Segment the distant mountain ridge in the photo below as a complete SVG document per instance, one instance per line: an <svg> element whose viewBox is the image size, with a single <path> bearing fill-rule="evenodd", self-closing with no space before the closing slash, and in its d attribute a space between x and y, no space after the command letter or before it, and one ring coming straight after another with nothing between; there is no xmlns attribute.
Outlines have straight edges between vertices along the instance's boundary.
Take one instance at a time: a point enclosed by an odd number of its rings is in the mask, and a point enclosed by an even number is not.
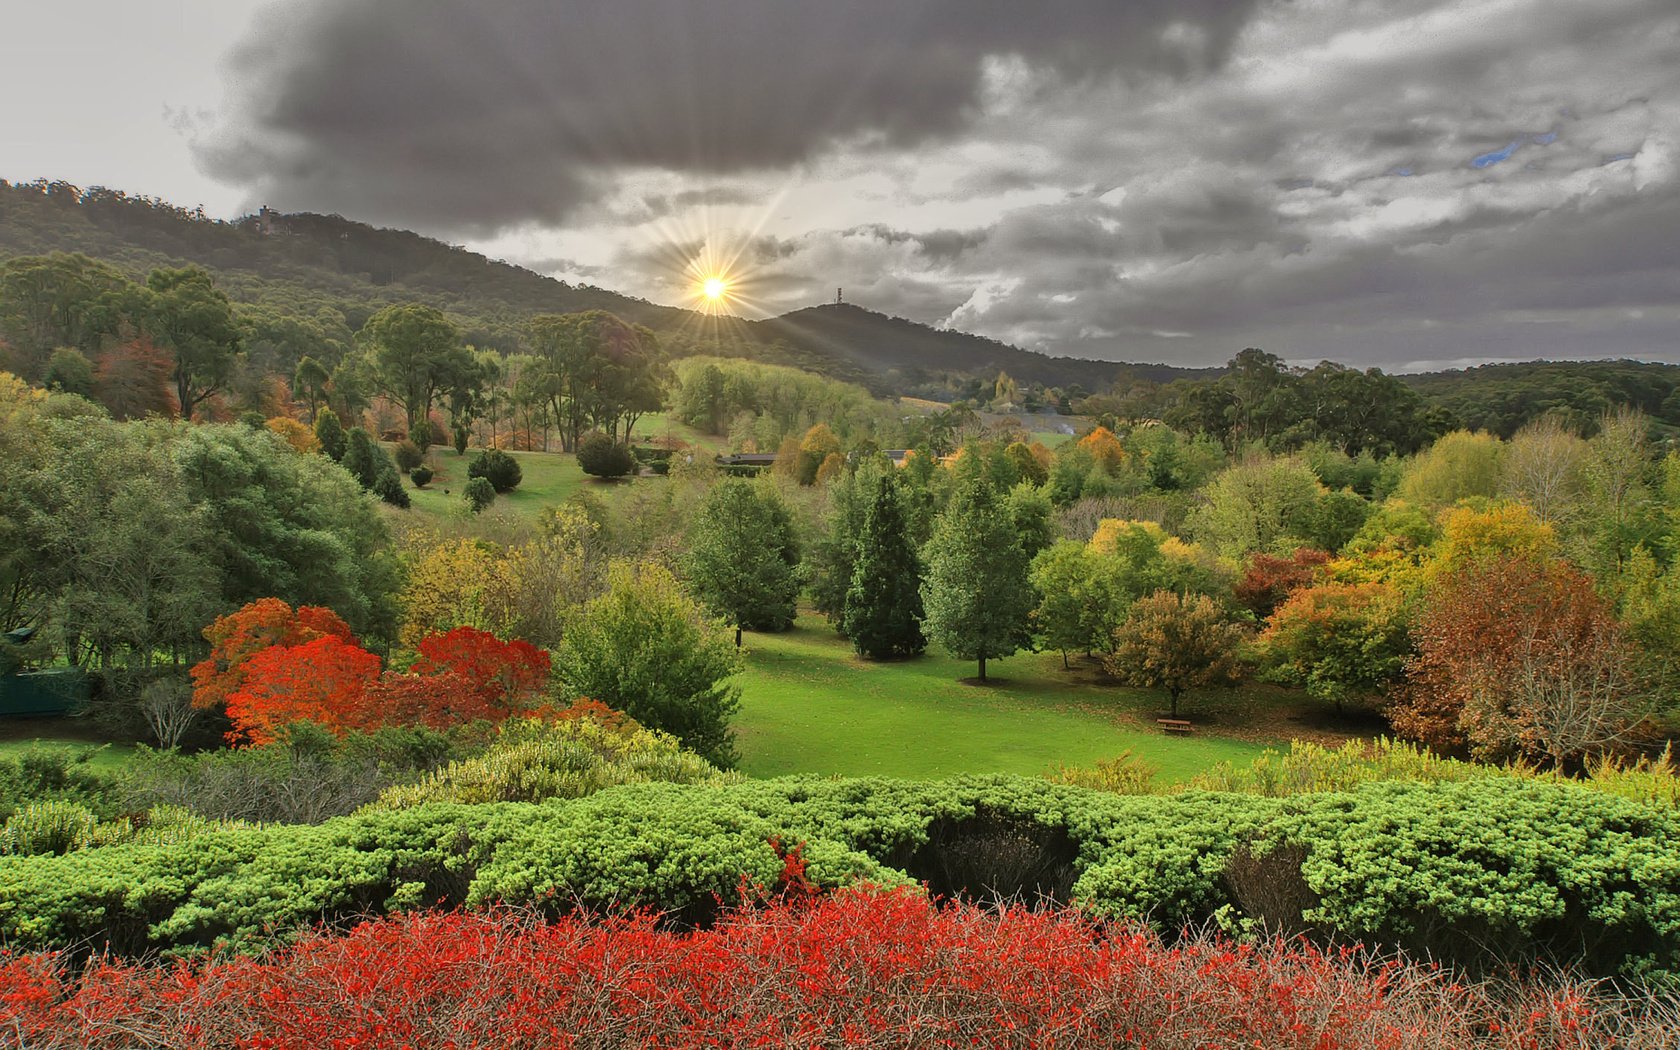
<svg viewBox="0 0 1680 1050"><path fill-rule="evenodd" d="M324 298L340 307L353 327L389 302L412 298L446 309L466 321L472 341L506 350L517 348L519 323L533 314L603 309L665 334L695 329L695 312L588 285L576 285L405 230L379 228L334 215L264 212L231 221L214 220L158 199L61 183L0 184L0 258L64 251L99 257L138 277L154 267L198 264L212 271L238 301L255 302ZM779 317L728 325L751 341L787 350L790 361L844 378L866 381L893 372L902 374L954 372L991 376L1002 370L1018 379L1101 391L1122 375L1165 381L1219 371L1051 357L971 334L937 329L849 305L832 304L797 310Z"/></svg>

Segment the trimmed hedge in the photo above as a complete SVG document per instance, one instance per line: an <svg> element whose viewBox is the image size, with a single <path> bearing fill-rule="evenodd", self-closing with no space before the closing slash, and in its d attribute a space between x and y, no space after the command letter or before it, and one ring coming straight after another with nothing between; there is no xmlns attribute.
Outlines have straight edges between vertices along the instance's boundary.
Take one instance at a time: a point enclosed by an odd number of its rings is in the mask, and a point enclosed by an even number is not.
<svg viewBox="0 0 1680 1050"><path fill-rule="evenodd" d="M934 783L796 778L719 786L627 785L579 799L538 804L433 805L354 815L311 827L211 828L185 842L106 846L55 856L0 858L0 940L17 949L109 944L120 953L201 948L220 941L257 947L312 921L343 923L366 914L438 904L535 903L659 907L678 922L704 922L748 880L770 886L783 866L769 840L804 841L810 879L830 887L861 880L892 885L925 880L936 893L1064 893L1097 915L1145 917L1166 931L1213 923L1241 933L1263 923L1334 938L1402 945L1469 966L1544 960L1580 964L1587 972L1675 982L1680 972L1680 817L1636 802L1568 786L1495 780L1450 784L1375 784L1350 792L1277 799L1209 793L1127 797L1019 778L973 777Z"/></svg>

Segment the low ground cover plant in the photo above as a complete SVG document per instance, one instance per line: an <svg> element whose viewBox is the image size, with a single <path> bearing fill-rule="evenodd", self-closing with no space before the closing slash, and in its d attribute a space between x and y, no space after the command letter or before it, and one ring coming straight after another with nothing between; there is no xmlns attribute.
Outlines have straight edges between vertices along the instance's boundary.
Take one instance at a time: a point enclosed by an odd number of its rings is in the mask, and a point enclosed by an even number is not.
<svg viewBox="0 0 1680 1050"><path fill-rule="evenodd" d="M935 904L916 892L867 890L814 901L791 900L732 910L708 930L673 931L645 913L604 917L574 914L549 923L530 912L422 913L371 922L341 936L321 930L274 954L175 965L100 958L81 968L59 954L0 957L0 1028L35 1050L114 1050L141 1045L192 1048L545 1046L550 1047L1149 1047L1162 1050L1268 1047L1305 1050L1579 1050L1668 1048L1680 1033L1680 1018L1670 1000L1628 1001L1584 982L1464 985L1440 969L1354 949L1327 951L1284 939L1239 946L1216 936L1190 936L1168 944L1145 926L1100 924L1073 912Z"/></svg>

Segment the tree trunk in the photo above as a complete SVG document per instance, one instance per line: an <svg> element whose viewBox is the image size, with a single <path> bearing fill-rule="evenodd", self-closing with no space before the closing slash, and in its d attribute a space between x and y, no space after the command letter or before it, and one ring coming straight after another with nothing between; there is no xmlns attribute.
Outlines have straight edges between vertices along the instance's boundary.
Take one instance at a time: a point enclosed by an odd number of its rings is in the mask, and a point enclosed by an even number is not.
<svg viewBox="0 0 1680 1050"><path fill-rule="evenodd" d="M1171 718L1176 719L1179 717L1179 713L1178 704L1181 691L1180 689L1175 688L1170 690Z"/></svg>
<svg viewBox="0 0 1680 1050"><path fill-rule="evenodd" d="M984 684L987 680L986 671L986 657L983 653L978 656L978 681Z"/></svg>
<svg viewBox="0 0 1680 1050"><path fill-rule="evenodd" d="M1061 651L1063 661L1064 670L1069 670L1070 666L1068 657L1068 653L1065 649Z"/></svg>
<svg viewBox="0 0 1680 1050"><path fill-rule="evenodd" d="M738 649L742 646L743 634L742 626L738 624L736 628L735 637L735 644Z"/></svg>

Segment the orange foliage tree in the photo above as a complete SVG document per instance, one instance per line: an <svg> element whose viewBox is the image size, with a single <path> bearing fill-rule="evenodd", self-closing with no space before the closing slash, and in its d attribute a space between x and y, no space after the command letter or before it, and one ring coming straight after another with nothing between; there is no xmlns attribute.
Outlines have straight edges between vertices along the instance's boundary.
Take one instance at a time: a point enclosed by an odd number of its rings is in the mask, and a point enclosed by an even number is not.
<svg viewBox="0 0 1680 1050"><path fill-rule="evenodd" d="M488 717L497 720L535 704L543 694L549 679L550 661L549 654L523 640L503 641L491 633L468 626L459 626L445 633L426 637L418 646L420 657L411 668L412 675L425 677L454 676L471 695L475 704L485 712L474 717Z"/></svg>
<svg viewBox="0 0 1680 1050"><path fill-rule="evenodd" d="M230 742L260 745L275 742L282 727L297 721L309 720L335 732L372 729L387 723L375 701L381 658L336 635L324 635L296 645L270 645L242 662L242 683L226 699L227 712L234 728L228 735Z"/></svg>
<svg viewBox="0 0 1680 1050"><path fill-rule="evenodd" d="M1078 447L1090 453L1094 462L1110 474L1116 473L1124 463L1126 454L1121 443L1113 433L1105 427L1098 426L1079 440Z"/></svg>
<svg viewBox="0 0 1680 1050"><path fill-rule="evenodd" d="M212 647L210 655L190 670L194 686L193 702L196 707L209 708L225 703L242 685L247 674L246 663L259 653L272 647L292 647L330 635L349 645L356 645L354 634L346 623L331 610L323 607L301 606L296 609L278 598L265 598L249 603L234 613L221 617L205 628L203 635Z"/></svg>
<svg viewBox="0 0 1680 1050"><path fill-rule="evenodd" d="M1397 731L1441 749L1465 749L1487 759L1529 758L1564 765L1626 745L1642 727L1652 697L1640 674L1642 665L1626 631L1597 592L1591 577L1562 562L1508 555L1489 559L1435 581L1414 632L1418 653L1409 665L1407 691L1390 716Z"/></svg>

